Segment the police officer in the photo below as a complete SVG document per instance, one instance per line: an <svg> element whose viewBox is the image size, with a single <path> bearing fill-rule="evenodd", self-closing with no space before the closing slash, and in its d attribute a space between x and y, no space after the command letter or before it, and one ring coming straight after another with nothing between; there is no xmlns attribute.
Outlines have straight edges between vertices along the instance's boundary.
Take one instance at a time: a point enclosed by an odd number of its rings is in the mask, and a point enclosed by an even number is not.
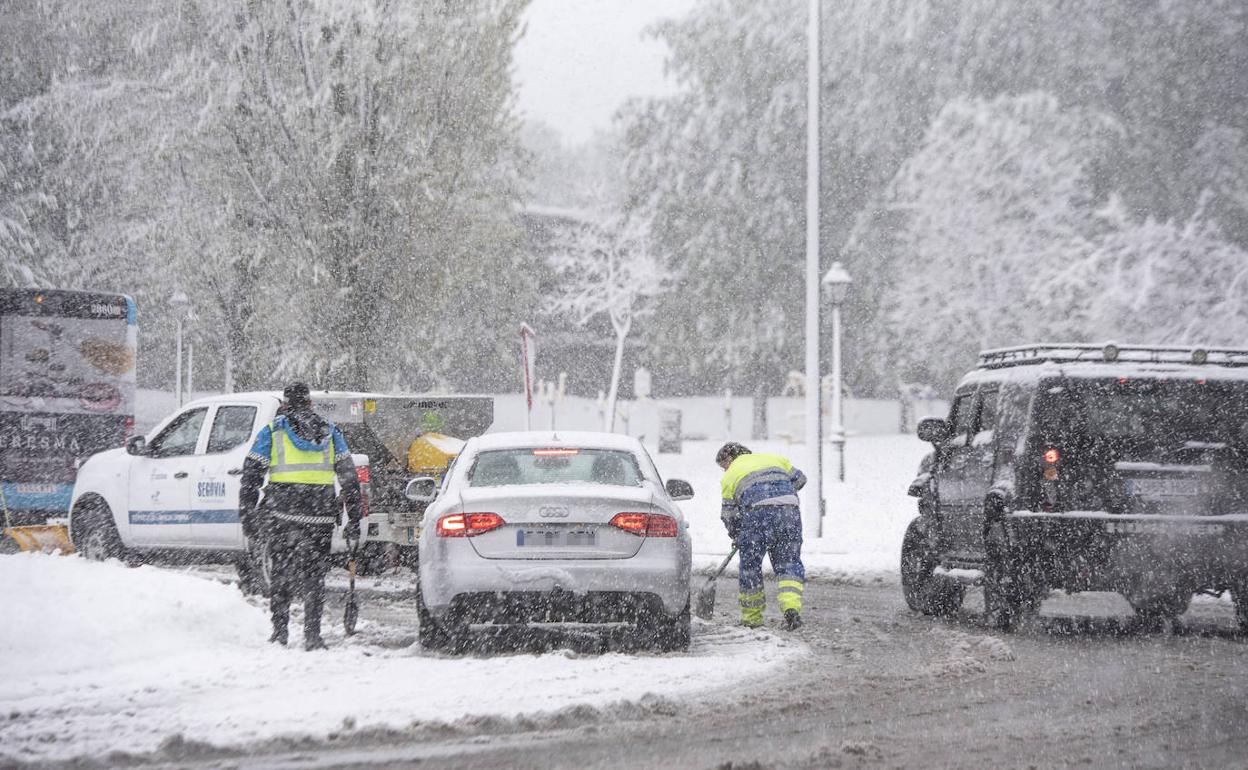
<svg viewBox="0 0 1248 770"><path fill-rule="evenodd" d="M348 446L339 428L313 412L308 385L294 382L284 389L282 410L272 424L261 429L245 461L241 480L240 510L245 532L252 541L260 533L269 539L273 569L270 600L273 631L269 641L284 645L288 642L289 612L293 594L299 592L304 603L304 644L306 651L326 648L320 632L325 576L328 571L331 537L344 503L348 519L343 533L348 540L359 540L361 509L360 486ZM269 484L264 488L264 502L257 507L259 492L267 471ZM341 501L334 491L335 478L342 491Z"/></svg>
<svg viewBox="0 0 1248 770"><path fill-rule="evenodd" d="M762 560L764 553L768 555L779 582L778 603L783 613L785 630L794 630L801 626L801 604L805 573L801 559L802 527L798 490L805 486L805 475L781 455L754 453L740 443L728 442L717 451L716 462L725 472L721 481L722 519L739 551L739 598L742 625L753 628L762 626L765 597L763 589Z"/></svg>

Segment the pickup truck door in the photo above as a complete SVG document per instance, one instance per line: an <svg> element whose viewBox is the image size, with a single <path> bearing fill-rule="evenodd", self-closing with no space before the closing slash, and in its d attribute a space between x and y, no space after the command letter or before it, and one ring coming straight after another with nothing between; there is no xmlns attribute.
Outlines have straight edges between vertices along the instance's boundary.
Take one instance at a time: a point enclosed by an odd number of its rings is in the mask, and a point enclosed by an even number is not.
<svg viewBox="0 0 1248 770"><path fill-rule="evenodd" d="M144 547L186 545L190 538L191 473L195 470L196 453L206 422L208 407L199 407L185 410L172 419L148 444L143 454L131 458L128 485L128 517L132 544Z"/></svg>
<svg viewBox="0 0 1248 770"><path fill-rule="evenodd" d="M261 410L256 403L219 404L213 407L204 453L199 456L191 490L192 514L190 518L190 540L197 547L208 549L241 550L244 544L238 508L240 480L244 460L259 428L258 419Z"/></svg>

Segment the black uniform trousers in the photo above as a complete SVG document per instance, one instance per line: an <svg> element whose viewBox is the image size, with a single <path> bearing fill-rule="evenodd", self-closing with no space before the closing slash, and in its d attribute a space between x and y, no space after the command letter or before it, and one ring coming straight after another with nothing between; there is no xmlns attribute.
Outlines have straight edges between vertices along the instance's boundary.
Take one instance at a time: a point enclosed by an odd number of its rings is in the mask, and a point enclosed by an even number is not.
<svg viewBox="0 0 1248 770"><path fill-rule="evenodd" d="M302 598L304 609L304 640L320 638L325 578L328 571L333 526L301 524L274 518L271 523L270 538L270 552L273 562L270 607L274 630L284 630L288 625L292 600L296 595Z"/></svg>

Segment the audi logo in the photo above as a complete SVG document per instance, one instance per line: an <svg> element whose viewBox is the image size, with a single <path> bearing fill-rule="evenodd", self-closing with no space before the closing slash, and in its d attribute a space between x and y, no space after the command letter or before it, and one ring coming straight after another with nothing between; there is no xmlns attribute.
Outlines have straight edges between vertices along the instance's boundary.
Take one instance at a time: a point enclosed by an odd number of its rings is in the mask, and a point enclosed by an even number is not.
<svg viewBox="0 0 1248 770"><path fill-rule="evenodd" d="M569 509L562 507L547 506L539 509L539 516L545 518L560 518L569 516Z"/></svg>

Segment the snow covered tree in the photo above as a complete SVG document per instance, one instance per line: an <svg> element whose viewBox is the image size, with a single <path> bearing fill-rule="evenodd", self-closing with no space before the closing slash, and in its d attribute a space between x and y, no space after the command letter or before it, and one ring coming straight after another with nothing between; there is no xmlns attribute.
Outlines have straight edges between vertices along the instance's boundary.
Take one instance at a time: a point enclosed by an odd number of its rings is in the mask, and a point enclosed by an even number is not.
<svg viewBox="0 0 1248 770"><path fill-rule="evenodd" d="M604 421L604 431L613 432L624 345L635 319L650 314L653 300L664 292L669 280L669 271L662 256L655 252L649 235L647 222L615 219L569 229L563 240L550 255L549 260L558 281L556 293L547 300L547 312L569 314L581 327L602 314L608 317L615 335L615 347Z"/></svg>
<svg viewBox="0 0 1248 770"><path fill-rule="evenodd" d="M1242 179L1239 144L1248 118L1240 74L1248 65L1248 6L1231 0L1142 5L1125 0L1071 5L1009 0L975 0L954 4L917 0L849 0L823 6L822 254L841 258L856 280L845 310L847 376L860 392L888 394L897 378L872 353L891 344L890 322L878 308L890 293L901 266L875 261L881 253L895 253L904 211L876 205L907 160L922 149L945 106L1044 92L1069 116L1104 116L1118 127L1113 152L1081 166L1081 194L1097 204L1076 206L1087 216L1114 191L1138 220L1187 221L1215 168L1223 170L1205 214L1230 242L1244 245L1233 204ZM743 383L734 376L775 389L800 357L801 327L800 265L805 96L805 12L801 3L704 0L684 19L659 25L655 33L672 51L667 67L684 89L670 97L638 103L625 112L633 206L654 216L656 238L685 267L680 304L661 305L655 327L680 331L656 336L653 347L662 364L679 369L702 388ZM717 270L724 262L700 256L705 250L720 256L733 268Z"/></svg>
<svg viewBox="0 0 1248 770"><path fill-rule="evenodd" d="M864 219L863 231L886 221L891 228L884 251L856 254L896 276L881 308L891 356L876 358L876 366L900 368L909 381L934 381L948 385L973 362L976 350L1039 338L1082 338L1083 312L1092 298L1079 295L1087 283L1063 277L1094 249L1096 203L1088 174L1116 135L1116 124L1104 116L1064 110L1050 94L1032 93L1016 97L953 100L935 119L921 148L906 162L884 196L881 212ZM850 243L851 252L866 244L880 245L881 235L860 231Z"/></svg>
<svg viewBox="0 0 1248 770"><path fill-rule="evenodd" d="M630 194L627 207L651 220L655 242L670 255L678 274L670 293L661 298L649 342L654 370L678 371L693 389L717 389L727 385L747 390L768 381L777 389L801 350L801 339L791 334L801 320L802 127L805 113L803 83L793 75L805 65L801 46L804 17L793 2L756 4L740 0L706 3L684 20L662 24L656 32L673 50L668 68L684 89L673 97L632 104L626 111L627 172Z"/></svg>
<svg viewBox="0 0 1248 770"><path fill-rule="evenodd" d="M1241 346L1248 335L1248 251L1226 240L1217 224L1208 219L1202 206L1186 222L1162 222L1149 218L1138 222L1131 217L1117 197L1099 213L1108 230L1078 268L1095 302L1089 302L1087 327L1092 338L1132 342Z"/></svg>
<svg viewBox="0 0 1248 770"><path fill-rule="evenodd" d="M256 322L282 342L272 350L278 376L305 376L319 384L375 388L413 380L404 370L424 369L424 384L467 363L463 352L482 355L490 348L464 344L481 326L447 330L446 317L493 323L512 303L478 278L511 268L508 244L515 237L509 208L518 191L518 162L508 66L523 2L477 2L460 5L294 1L214 10L208 21L215 47L205 53L225 59L218 92L241 197L234 225L255 236L264 272L278 287L255 304ZM422 345L389 344L424 331Z"/></svg>

